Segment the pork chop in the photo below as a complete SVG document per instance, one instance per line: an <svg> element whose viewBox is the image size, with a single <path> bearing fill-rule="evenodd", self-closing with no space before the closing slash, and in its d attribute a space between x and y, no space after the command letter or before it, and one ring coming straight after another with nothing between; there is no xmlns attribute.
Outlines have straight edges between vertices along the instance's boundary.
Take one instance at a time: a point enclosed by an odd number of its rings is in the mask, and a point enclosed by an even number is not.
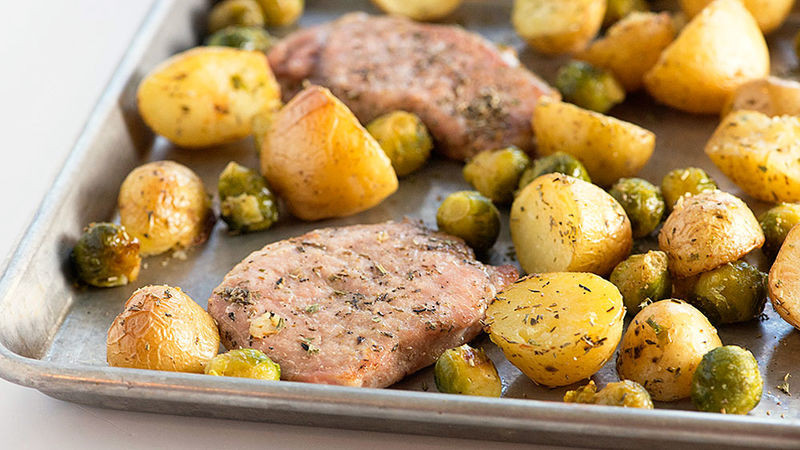
<svg viewBox="0 0 800 450"><path fill-rule="evenodd" d="M530 152L534 151L530 122L537 99L543 95L558 95L544 82L522 66L514 53L501 51L498 47L480 36L458 27L417 23L404 18L391 16L370 16L363 13L351 13L333 22L293 33L274 47L268 54L270 64L281 86L285 102L295 95L306 80L327 87L352 110L363 124L384 113L394 110L406 110L419 115L437 141L437 148L450 158L465 160L481 151L514 145Z"/></svg>
<svg viewBox="0 0 800 450"><path fill-rule="evenodd" d="M228 273L209 299L208 312L218 321L223 344L229 349L246 347L261 350L281 365L283 379L308 382L354 386L385 387L434 362L445 350L470 341L480 332L486 306L496 293L518 278L517 270L511 266L487 266L475 260L472 250L457 238L430 230L408 220L401 223L389 222L379 224L320 229L301 236L273 243L251 254Z"/></svg>

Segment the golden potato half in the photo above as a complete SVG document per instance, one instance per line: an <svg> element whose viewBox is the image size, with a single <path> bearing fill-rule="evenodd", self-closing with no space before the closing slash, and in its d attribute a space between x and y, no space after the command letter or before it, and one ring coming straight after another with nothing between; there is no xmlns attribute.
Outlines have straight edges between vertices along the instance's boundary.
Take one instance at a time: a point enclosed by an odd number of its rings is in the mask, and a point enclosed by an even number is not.
<svg viewBox="0 0 800 450"><path fill-rule="evenodd" d="M725 105L721 114L723 118L733 111L744 110L756 111L771 116L791 115L795 116L800 115L800 85L797 81L784 79L776 77L768 77L749 81L740 85L731 95Z"/></svg>
<svg viewBox="0 0 800 450"><path fill-rule="evenodd" d="M685 278L711 270L723 264L738 260L754 249L763 245L765 237L759 224L749 207L741 200L730 194L720 191L711 191L680 199L666 220L659 234L659 248L668 254L669 270L678 278Z"/></svg>
<svg viewBox="0 0 800 450"><path fill-rule="evenodd" d="M602 186L610 186L620 178L635 176L649 160L655 148L655 136L652 132L630 123L550 98L542 98L535 108L532 120L532 126L536 137L538 154L545 156L558 152L565 152L575 157L583 163L593 181Z"/></svg>
<svg viewBox="0 0 800 450"><path fill-rule="evenodd" d="M796 328L800 330L800 226L795 226L788 234L769 273L769 296L774 308L784 320Z"/></svg>
<svg viewBox="0 0 800 450"><path fill-rule="evenodd" d="M431 21L443 18L450 14L458 8L463 0L371 0L375 5L388 14L392 14L404 16L419 21Z"/></svg>
<svg viewBox="0 0 800 450"><path fill-rule="evenodd" d="M769 33L779 27L784 22L791 10L795 0L741 0L744 5L747 9L754 17L763 33ZM694 17L713 0L681 0L681 6L683 10L689 17Z"/></svg>
<svg viewBox="0 0 800 450"><path fill-rule="evenodd" d="M163 286L146 286L135 291L125 304L123 312L116 317L108 332L107 343L107 360L110 366L182 372L202 373L206 364L217 354L220 342L217 326L211 316L179 288Z"/></svg>
<svg viewBox="0 0 800 450"><path fill-rule="evenodd" d="M648 92L658 101L678 109L694 113L719 113L727 100L737 86L751 79L764 77L769 74L770 64L768 48L756 21L738 0L716 0L687 24L672 44L663 51L658 62L645 76L644 82Z"/></svg>
<svg viewBox="0 0 800 450"><path fill-rule="evenodd" d="M645 307L634 318L623 336L617 360L617 369L620 379L627 379L637 382L647 389L654 401L674 401L690 396L693 375L703 356L709 351L722 345L716 330L701 312L689 304L679 300L670 299L656 302Z"/></svg>
<svg viewBox="0 0 800 450"><path fill-rule="evenodd" d="M226 47L198 47L173 56L148 73L139 86L137 94L139 111L145 122L156 132L177 145L190 148L211 146L238 140L251 134L253 116L260 112L274 110L280 106L280 88L273 75L263 52L242 50Z"/></svg>
<svg viewBox="0 0 800 450"><path fill-rule="evenodd" d="M398 181L390 161L377 142L361 125L349 109L326 89L312 85L298 94L269 122L269 130L263 138L260 155L262 172L276 192L285 200L291 213L304 221L352 215L375 206L397 190Z"/></svg>
<svg viewBox="0 0 800 450"><path fill-rule="evenodd" d="M552 54L573 52L584 49L587 44L598 32L602 24L606 9L606 0L515 0L512 12L512 23L518 34L534 48L543 53Z"/></svg>
<svg viewBox="0 0 800 450"><path fill-rule="evenodd" d="M552 387L568 385L589 377L595 373L611 358L621 337L625 312L621 295L614 285L596 275L587 273L549 273L528 276L497 295L486 310L485 329L492 341L502 349L509 361L537 383Z"/></svg>
<svg viewBox="0 0 800 450"><path fill-rule="evenodd" d="M630 222L624 210L614 198L597 186L579 179L560 174L547 174L537 178L522 190L513 203L510 215L511 236L520 265L527 273L554 272L590 272L607 276L616 265L629 255L632 245L632 231Z"/></svg>

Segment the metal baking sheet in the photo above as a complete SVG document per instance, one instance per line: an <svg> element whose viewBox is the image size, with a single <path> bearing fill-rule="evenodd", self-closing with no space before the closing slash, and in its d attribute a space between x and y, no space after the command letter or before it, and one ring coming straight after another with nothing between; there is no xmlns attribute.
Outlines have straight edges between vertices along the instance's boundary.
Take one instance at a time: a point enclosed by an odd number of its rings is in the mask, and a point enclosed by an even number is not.
<svg viewBox="0 0 800 450"><path fill-rule="evenodd" d="M228 270L250 252L270 242L297 235L317 227L376 222L408 216L434 225L436 206L447 193L466 188L458 163L435 158L425 169L403 180L399 191L375 209L346 219L304 223L287 217L268 232L231 237L220 223L206 245L189 251L185 260L169 256L147 258L139 280L130 286L111 289L82 289L74 286L67 262L70 250L83 227L92 221L115 220L116 197L121 180L133 168L149 160L174 159L196 170L210 189L216 185L216 176L230 159L255 166L255 152L251 141L207 150L181 150L154 136L142 123L135 108L135 90L144 73L175 52L191 47L200 40L208 4L201 0L158 1L148 16L0 281L0 376L63 400L112 408L307 425L578 446L635 447L665 447L680 443L704 446L797 447L800 443L800 402L775 388L800 365L800 336L768 307L764 320L719 328L724 343L747 346L758 359L766 384L761 404L747 417L693 412L688 402L660 403L655 411L563 404L559 400L567 388L549 389L536 386L509 363L485 337L477 342L488 350L505 383L502 399L475 398L434 393L431 370L423 370L387 390L364 389L285 382L272 383L198 375L112 368L105 364L105 334L109 325L133 290L148 283L178 284L202 305ZM701 150L717 123L717 117L686 115L655 105L645 95L635 95L611 113L655 131L659 147L641 175L656 182L673 167L695 165L708 169L725 190L740 193L710 163ZM523 45L509 25L510 1L468 1L449 19L496 42L517 47L524 63L549 81L564 59L539 57ZM325 22L353 10L376 11L367 1L309 0L300 27ZM790 38L800 23L798 13L771 39L775 73L787 74L796 66ZM506 228L488 259L494 264L509 262L512 249ZM600 385L616 379L612 362L594 377ZM766 205L750 203L759 212Z"/></svg>

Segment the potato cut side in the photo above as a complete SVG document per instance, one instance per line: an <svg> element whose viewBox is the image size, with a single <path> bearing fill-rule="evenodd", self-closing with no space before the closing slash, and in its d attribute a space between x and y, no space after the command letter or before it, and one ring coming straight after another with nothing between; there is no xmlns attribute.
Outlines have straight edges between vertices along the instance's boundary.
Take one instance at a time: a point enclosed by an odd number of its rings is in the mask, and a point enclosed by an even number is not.
<svg viewBox="0 0 800 450"><path fill-rule="evenodd" d="M744 5L747 9L754 17L763 33L769 33L780 27L787 17L791 10L795 0L741 0ZM689 17L693 17L701 12L703 8L710 4L712 0L681 0L681 6L683 10Z"/></svg>
<svg viewBox="0 0 800 450"><path fill-rule="evenodd" d="M740 85L729 98L724 107L722 113L723 118L733 111L744 110L757 111L769 116L792 115L800 115L800 85L797 81L784 79L776 77L768 77L749 81Z"/></svg>
<svg viewBox="0 0 800 450"><path fill-rule="evenodd" d="M769 273L769 279L768 286L770 299L774 308L784 320L796 328L800 330L800 226L795 226L788 234Z"/></svg>
<svg viewBox="0 0 800 450"><path fill-rule="evenodd" d="M517 282L496 296L487 309L485 328L492 341L502 349L509 361L537 383L552 387L568 385L589 377L598 371L611 358L621 337L625 312L621 295L614 285L596 275L587 273L550 273L532 275Z"/></svg>
<svg viewBox="0 0 800 450"><path fill-rule="evenodd" d="M292 214L304 220L314 220L352 215L375 206L397 190L398 181L390 161L377 142L361 125L349 109L326 89L312 85L298 94L266 125L269 130L261 140L261 169L271 186L285 201Z"/></svg>
<svg viewBox="0 0 800 450"><path fill-rule="evenodd" d="M723 120L705 147L705 151L715 165L747 194L754 198L769 202L800 202L800 118L785 116L771 118L761 113L743 110L731 113Z"/></svg>
<svg viewBox="0 0 800 450"><path fill-rule="evenodd" d="M542 53L553 54L572 52L582 50L600 29L606 9L606 0L515 0L512 12L512 23L517 33L533 47Z"/></svg>
<svg viewBox="0 0 800 450"><path fill-rule="evenodd" d="M443 18L457 9L463 0L372 0L375 5L388 14L392 14L404 16L419 21L431 21Z"/></svg>

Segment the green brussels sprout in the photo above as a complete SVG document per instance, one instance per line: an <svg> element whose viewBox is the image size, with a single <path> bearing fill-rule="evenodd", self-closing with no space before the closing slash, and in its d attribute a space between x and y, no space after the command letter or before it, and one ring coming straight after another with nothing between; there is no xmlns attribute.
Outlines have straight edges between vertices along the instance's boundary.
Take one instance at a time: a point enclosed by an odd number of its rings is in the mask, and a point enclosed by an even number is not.
<svg viewBox="0 0 800 450"><path fill-rule="evenodd" d="M698 194L704 192L713 191L717 189L717 183L702 169L694 167L688 168L676 169L669 172L663 179L661 185L662 195L668 210L672 210L679 199L685 196Z"/></svg>
<svg viewBox="0 0 800 450"><path fill-rule="evenodd" d="M434 370L434 378L437 389L444 393L491 397L500 397L502 392L502 383L494 364L481 349L475 349L466 344L459 347L448 350L437 359Z"/></svg>
<svg viewBox="0 0 800 450"><path fill-rule="evenodd" d="M693 375L691 393L692 402L698 410L708 412L719 412L729 414L746 414L758 405L763 391L763 381L760 374L757 362L751 352L740 347L731 345L716 348L705 354Z"/></svg>
<svg viewBox="0 0 800 450"><path fill-rule="evenodd" d="M478 253L484 252L493 246L499 234L500 228L500 219L498 210L490 200L475 191L459 191L448 196L440 205L437 212L437 226L441 231L461 238Z"/></svg>
<svg viewBox="0 0 800 450"><path fill-rule="evenodd" d="M227 352L216 356L207 364L204 370L206 375L223 376L278 381L281 376L281 370L280 366L259 350L246 348L233 350Z"/></svg>
<svg viewBox="0 0 800 450"><path fill-rule="evenodd" d="M214 33L224 28L232 26L255 27L263 27L265 23L265 18L260 6L255 0L226 0L217 4L212 8L208 18L208 29L210 33Z"/></svg>
<svg viewBox="0 0 800 450"><path fill-rule="evenodd" d="M211 46L221 46L237 48L245 50L250 50L267 51L274 45L275 40L267 31L262 28L254 27L232 26L218 31L208 37L206 41L206 45Z"/></svg>
<svg viewBox="0 0 800 450"><path fill-rule="evenodd" d="M734 323L748 321L760 315L764 308L767 296L767 275L745 261L738 261L723 265L713 270L701 274L693 284L686 300L702 311L713 322L720 324Z"/></svg>
<svg viewBox="0 0 800 450"><path fill-rule="evenodd" d="M580 107L603 113L625 100L625 92L623 88L610 72L593 66L583 61L572 61L559 69L556 78L555 85L566 101L573 103Z"/></svg>
<svg viewBox="0 0 800 450"><path fill-rule="evenodd" d="M612 24L623 18L633 12L640 12L649 11L649 4L644 0L608 0L606 11L603 21L603 25L607 26Z"/></svg>
<svg viewBox="0 0 800 450"><path fill-rule="evenodd" d="M367 125L367 131L377 140L381 147L389 158L396 173L400 177L408 175L424 166L433 148L433 142L428 130L419 117L414 114L403 111L395 111L379 117L375 119Z"/></svg>
<svg viewBox="0 0 800 450"><path fill-rule="evenodd" d="M540 176L551 173L559 173L577 178L587 182L591 182L590 176L582 163L571 155L563 152L558 152L535 160L531 166L523 172L519 182L518 191L520 191L534 180Z"/></svg>
<svg viewBox="0 0 800 450"><path fill-rule="evenodd" d="M530 165L530 160L524 152L513 146L501 150L481 152L469 161L463 168L463 175L466 181L479 191L483 195L497 203L507 203L513 200L514 192L524 171Z"/></svg>
<svg viewBox="0 0 800 450"><path fill-rule="evenodd" d="M661 221L665 210L664 200L657 187L645 180L638 178L622 178L615 183L608 193L617 200L625 211L630 220L634 239L650 235L657 228Z"/></svg>
<svg viewBox="0 0 800 450"><path fill-rule="evenodd" d="M668 259L666 253L659 251L650 251L644 254L633 255L618 264L611 273L610 280L620 291L627 311L634 315L649 301L653 302L664 299L669 298L672 288L670 275L668 269Z"/></svg>
<svg viewBox="0 0 800 450"><path fill-rule="evenodd" d="M121 286L137 279L140 269L141 258L139 254L139 241L128 234L123 226L105 222L91 224L86 228L73 249L71 255L71 259L79 279L90 285L98 287L110 287Z"/></svg>
<svg viewBox="0 0 800 450"><path fill-rule="evenodd" d="M304 0L258 0L264 14L265 19L268 25L273 26L283 26L290 25L299 19L304 10Z"/></svg>
<svg viewBox="0 0 800 450"><path fill-rule="evenodd" d="M634 408L653 409L653 402L647 390L639 384L630 380L625 380L608 384L598 392L594 381L590 380L588 384L575 390L568 391L564 396L563 401L569 403L576 403L593 404Z"/></svg>
<svg viewBox="0 0 800 450"><path fill-rule="evenodd" d="M222 217L232 232L249 232L267 229L278 220L278 208L276 199L267 187L266 180L254 170L242 166L234 162L230 162L219 176L218 187Z"/></svg>
<svg viewBox="0 0 800 450"><path fill-rule="evenodd" d="M759 222L764 233L766 239L762 249L767 256L774 259L783 243L789 231L800 222L800 204L794 203L783 203L768 210L759 217Z"/></svg>

